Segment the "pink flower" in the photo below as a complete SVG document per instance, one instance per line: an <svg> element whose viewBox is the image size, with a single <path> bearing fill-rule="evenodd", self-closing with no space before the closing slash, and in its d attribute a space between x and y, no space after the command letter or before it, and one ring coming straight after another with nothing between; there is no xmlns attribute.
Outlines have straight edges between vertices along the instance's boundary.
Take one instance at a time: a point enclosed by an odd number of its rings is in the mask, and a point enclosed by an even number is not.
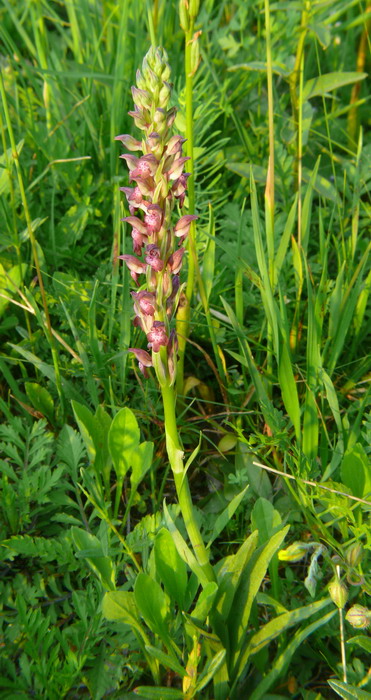
<svg viewBox="0 0 371 700"><path fill-rule="evenodd" d="M185 162L186 162L191 158L187 157L180 157L173 161L173 162L166 174L167 174L170 180L177 180L180 176L182 173Z"/></svg>
<svg viewBox="0 0 371 700"><path fill-rule="evenodd" d="M151 244L146 246L146 251L145 260L154 270L158 272L162 270L164 266L164 262L160 259L160 250L157 245Z"/></svg>
<svg viewBox="0 0 371 700"><path fill-rule="evenodd" d="M186 139L177 134L175 135L174 135L170 138L166 148L166 154L169 155L174 155L181 152L182 148L182 144L188 139Z"/></svg>
<svg viewBox="0 0 371 700"><path fill-rule="evenodd" d="M187 185L187 181L191 174L192 173L182 173L179 178L175 181L171 191L174 195L179 201L180 208L182 208L184 202Z"/></svg>
<svg viewBox="0 0 371 700"><path fill-rule="evenodd" d="M118 140L122 142L125 147L132 151L135 151L142 150L142 146L141 142L130 135L126 134L122 134L115 137L115 140Z"/></svg>
<svg viewBox="0 0 371 700"><path fill-rule="evenodd" d="M185 238L188 234L192 221L197 220L198 216L194 215L186 215L181 217L177 223L175 227L174 232L175 236L180 237L180 243L182 243Z"/></svg>
<svg viewBox="0 0 371 700"><path fill-rule="evenodd" d="M133 188L127 187L120 187L119 189L125 193L128 203L130 204L134 203L134 207L136 204L136 206L140 205L143 201L143 196L138 186L137 186Z"/></svg>
<svg viewBox="0 0 371 700"><path fill-rule="evenodd" d="M154 175L157 169L159 164L156 158L153 154L147 154L138 159L137 163L134 169L130 169L130 178L132 179L141 178L143 181Z"/></svg>
<svg viewBox="0 0 371 700"><path fill-rule="evenodd" d="M167 264L169 271L176 275L180 270L182 266L182 258L184 254L185 250L182 246L181 248L177 249L169 258Z"/></svg>
<svg viewBox="0 0 371 700"><path fill-rule="evenodd" d="M139 160L139 158L131 154L122 154L118 157L125 160L130 171L131 171L136 168Z"/></svg>
<svg viewBox="0 0 371 700"><path fill-rule="evenodd" d="M141 255L142 251L142 247L146 244L148 240L147 236L144 235L140 233L137 229L133 228L131 234L131 235L133 242L133 251L135 255Z"/></svg>
<svg viewBox="0 0 371 700"><path fill-rule="evenodd" d="M158 321L154 321L151 331L147 334L148 344L148 348L152 348L153 352L158 352L161 346L167 346L169 341L165 328L165 323Z"/></svg>
<svg viewBox="0 0 371 700"><path fill-rule="evenodd" d="M130 272L130 274L135 283L138 284L138 275L146 272L147 267L144 263L140 261L135 257L131 255L122 255L117 258L124 260Z"/></svg>
<svg viewBox="0 0 371 700"><path fill-rule="evenodd" d="M144 217L144 220L147 227L148 235L152 235L154 233L158 233L161 229L163 217L163 212L160 206L156 204L150 204L147 208L147 212Z"/></svg>
<svg viewBox="0 0 371 700"><path fill-rule="evenodd" d="M125 217L120 220L128 223L143 235L147 235L147 228L143 221L137 217L135 216L128 216L130 217Z"/></svg>
<svg viewBox="0 0 371 700"><path fill-rule="evenodd" d="M128 352L133 353L138 361L139 368L143 375L147 378L148 374L147 367L152 367L152 359L148 352L144 350L140 349L132 348L128 348Z"/></svg>
<svg viewBox="0 0 371 700"><path fill-rule="evenodd" d="M155 312L155 294L149 292L144 290L138 292L131 291L131 294L143 314L153 316Z"/></svg>

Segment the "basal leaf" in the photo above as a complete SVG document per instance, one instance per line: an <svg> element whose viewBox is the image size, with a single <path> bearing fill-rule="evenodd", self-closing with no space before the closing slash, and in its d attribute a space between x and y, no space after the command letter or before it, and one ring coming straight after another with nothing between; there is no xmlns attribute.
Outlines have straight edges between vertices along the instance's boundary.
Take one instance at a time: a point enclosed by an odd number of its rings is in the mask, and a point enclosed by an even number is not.
<svg viewBox="0 0 371 700"><path fill-rule="evenodd" d="M133 452L138 449L140 438L140 433L137 421L132 411L128 408L124 407L117 413L112 422L108 436L108 445L116 473L119 479L123 479L131 464Z"/></svg>

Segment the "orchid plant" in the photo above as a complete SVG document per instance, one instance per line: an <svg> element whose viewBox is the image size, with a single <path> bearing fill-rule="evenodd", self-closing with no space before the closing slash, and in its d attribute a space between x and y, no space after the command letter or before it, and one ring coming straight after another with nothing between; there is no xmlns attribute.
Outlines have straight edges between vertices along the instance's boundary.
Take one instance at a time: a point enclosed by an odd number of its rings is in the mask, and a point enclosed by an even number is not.
<svg viewBox="0 0 371 700"><path fill-rule="evenodd" d="M175 316L178 308L184 304L184 295L180 275L185 249L184 245L192 222L197 216L187 213L174 222L176 208L181 210L184 204L189 173L183 171L189 158L182 156L182 146L185 140L178 134L171 134L176 114L176 107L169 107L171 93L170 70L165 49L151 47L143 61L142 71L137 70L137 86L131 88L135 107L129 114L143 134L142 141L125 134L116 137L129 151L143 153L138 156L128 153L121 154L129 169L129 181L135 186L119 188L126 194L130 215L122 219L132 227L133 253L119 256L126 263L136 287L131 293L134 303L134 325L140 327L147 336L147 349L129 348L138 360L140 371L148 378L148 368L153 367L161 389L164 408L166 444L182 515L197 560L208 580L214 580L214 575L206 548L196 521L183 459L184 455L177 429L176 407L177 336L175 326Z"/></svg>

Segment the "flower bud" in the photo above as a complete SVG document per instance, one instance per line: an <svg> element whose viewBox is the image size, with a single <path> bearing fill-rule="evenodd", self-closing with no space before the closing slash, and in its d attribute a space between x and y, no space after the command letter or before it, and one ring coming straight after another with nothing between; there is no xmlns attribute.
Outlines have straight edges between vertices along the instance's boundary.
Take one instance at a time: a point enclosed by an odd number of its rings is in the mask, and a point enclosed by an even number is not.
<svg viewBox="0 0 371 700"><path fill-rule="evenodd" d="M144 130L148 128L149 127L148 118L147 114L138 110L137 106L135 105L134 111L129 111L128 114L130 116L134 119L135 124L139 129Z"/></svg>
<svg viewBox="0 0 371 700"><path fill-rule="evenodd" d="M280 561L285 561L293 563L301 560L305 556L312 545L299 541L297 541L285 549L278 551L278 557Z"/></svg>
<svg viewBox="0 0 371 700"><path fill-rule="evenodd" d="M347 549L345 557L346 562L351 568L358 566L361 562L363 554L363 548L361 542L356 542Z"/></svg>
<svg viewBox="0 0 371 700"><path fill-rule="evenodd" d="M339 609L343 609L344 608L348 598L348 590L344 583L335 578L329 585L328 589L330 596L332 600Z"/></svg>
<svg viewBox="0 0 371 700"><path fill-rule="evenodd" d="M191 49L191 75L193 76L196 72L200 63L200 51L198 38L201 32L196 32L192 40Z"/></svg>
<svg viewBox="0 0 371 700"><path fill-rule="evenodd" d="M133 85L131 89L134 103L139 108L150 110L151 106L151 96L147 90L139 89Z"/></svg>
<svg viewBox="0 0 371 700"><path fill-rule="evenodd" d="M136 83L139 89L145 89L146 87L146 83L139 69L136 72Z"/></svg>
<svg viewBox="0 0 371 700"><path fill-rule="evenodd" d="M179 15L180 25L184 32L187 32L189 28L189 20L188 5L187 0L180 0L179 5Z"/></svg>
<svg viewBox="0 0 371 700"><path fill-rule="evenodd" d="M364 607L360 605L353 605L348 611L345 617L348 622L356 629L365 629L369 627L371 623L371 611Z"/></svg>
<svg viewBox="0 0 371 700"><path fill-rule="evenodd" d="M162 88L160 89L159 96L159 106L162 108L166 108L167 105L169 101L171 93L171 87L168 83L164 82Z"/></svg>
<svg viewBox="0 0 371 700"><path fill-rule="evenodd" d="M189 13L190 17L194 18L197 16L199 9L199 0L189 0Z"/></svg>

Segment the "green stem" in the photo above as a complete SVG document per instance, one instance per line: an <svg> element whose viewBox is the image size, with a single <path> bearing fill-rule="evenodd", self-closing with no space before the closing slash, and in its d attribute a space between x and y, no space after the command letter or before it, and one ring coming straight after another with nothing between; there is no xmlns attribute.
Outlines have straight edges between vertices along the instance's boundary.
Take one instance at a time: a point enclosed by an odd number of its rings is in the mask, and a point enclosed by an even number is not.
<svg viewBox="0 0 371 700"><path fill-rule="evenodd" d="M161 389L164 409L166 445L170 464L172 469L179 504L186 529L196 557L207 578L211 581L215 580L214 572L210 563L208 552L205 546L195 518L188 480L184 468L183 458L184 454L179 438L176 419L175 402L175 392L173 387L167 382L162 384Z"/></svg>
<svg viewBox="0 0 371 700"><path fill-rule="evenodd" d="M187 164L187 169L190 174L187 184L188 192L189 212L194 214L195 208L194 164L193 140L193 76L191 54L192 40L194 28L194 19L190 17L188 30L185 33L185 69L186 123L186 154L190 159ZM187 303L183 310L182 319L181 318L182 326L180 329L178 354L179 358L177 366L177 388L179 394L183 393L184 373L184 357L186 341L189 332L191 303L195 282L195 260L197 259L195 237L195 225L192 221L188 237L188 246L189 250L188 263L188 273L185 296L186 294Z"/></svg>

